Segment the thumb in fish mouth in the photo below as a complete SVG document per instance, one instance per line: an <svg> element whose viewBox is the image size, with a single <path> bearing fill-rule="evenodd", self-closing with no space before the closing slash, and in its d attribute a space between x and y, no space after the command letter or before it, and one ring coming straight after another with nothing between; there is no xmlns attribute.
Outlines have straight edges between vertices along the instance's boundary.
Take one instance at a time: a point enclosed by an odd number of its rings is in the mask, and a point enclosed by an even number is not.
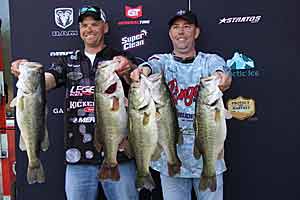
<svg viewBox="0 0 300 200"><path fill-rule="evenodd" d="M143 69L141 68L137 68L133 70L130 74L130 78L132 82L139 82L140 80L140 76L143 72Z"/></svg>

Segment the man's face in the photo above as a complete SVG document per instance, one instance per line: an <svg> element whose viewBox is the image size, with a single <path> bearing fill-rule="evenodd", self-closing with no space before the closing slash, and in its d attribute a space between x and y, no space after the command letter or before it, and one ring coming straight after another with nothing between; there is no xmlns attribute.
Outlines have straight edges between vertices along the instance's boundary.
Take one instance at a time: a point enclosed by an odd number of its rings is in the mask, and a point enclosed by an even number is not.
<svg viewBox="0 0 300 200"><path fill-rule="evenodd" d="M94 18L90 16L88 16L84 18L84 19L80 24L80 36L82 40L83 40L86 47L97 47L104 44L104 34L108 32L108 27L107 23L106 23L101 20L94 20Z"/></svg>
<svg viewBox="0 0 300 200"><path fill-rule="evenodd" d="M175 53L186 54L190 54L190 53L195 51L195 41L199 35L200 31L198 27L197 27L193 24L191 24L187 21L181 18L178 18L173 24L170 28L169 32L169 36L172 42L174 50Z"/></svg>

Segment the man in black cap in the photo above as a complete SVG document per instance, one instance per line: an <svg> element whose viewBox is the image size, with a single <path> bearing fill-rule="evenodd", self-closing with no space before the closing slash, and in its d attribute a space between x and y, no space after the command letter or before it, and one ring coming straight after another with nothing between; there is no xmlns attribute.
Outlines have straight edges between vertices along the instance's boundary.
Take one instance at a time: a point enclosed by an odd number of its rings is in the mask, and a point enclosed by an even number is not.
<svg viewBox="0 0 300 200"><path fill-rule="evenodd" d="M165 153L161 153L161 158L157 161L152 162L151 167L160 172L161 183L162 187L164 200L191 200L191 189L194 188L198 200L219 200L223 199L223 178L222 174L226 169L222 151L220 152L216 166L216 181L211 186L213 193L210 188L203 191L199 191L200 178L203 166L202 159L197 160L194 156L194 145L195 131L193 126L195 113L195 101L197 97L200 78L210 76L214 74L219 78L219 88L223 91L227 90L230 86L231 82L231 75L230 70L226 65L224 60L219 55L197 52L195 47L196 41L200 34L200 29L196 15L190 11L184 10L180 10L169 20L169 34L173 47L172 53L156 54L150 57L147 62L142 64L130 74L132 81L138 81L141 73L148 75L151 73L157 73L162 72L176 106L178 117L179 126L183 135L183 144L177 144L177 152L182 164L180 173L172 177L169 176L167 159Z"/></svg>
<svg viewBox="0 0 300 200"><path fill-rule="evenodd" d="M125 53L117 51L107 46L104 41L105 34L107 33L109 28L104 11L98 7L94 6L85 6L80 9L78 20L79 24L80 36L84 43L84 49L78 50L67 56L59 58L59 60L51 65L50 69L45 73L46 85L47 90L53 89L62 86L66 86L65 105L65 141L66 171L65 184L66 195L68 200L96 200L99 181L97 177L99 166L104 157L97 152L93 144L94 138L95 116L94 109L88 109L84 110L82 106L70 106L73 105L86 105L94 107L94 95L95 79L95 73L99 62L113 59L120 62L118 69L122 69L126 70L133 66L134 59ZM101 182L105 195L108 200L138 200L138 193L135 187L135 177L136 169L134 160L130 160L123 152L119 151L117 157L119 165L120 177L119 181L106 180ZM17 77L19 73L18 66L23 60L18 60L13 63L11 69L12 73ZM88 122L74 122L75 119L80 117L86 116L93 119ZM122 76L121 78L125 92L127 94L128 87ZM127 142L125 138L119 146L120 150L124 149ZM117 74L123 74L121 70L117 70ZM88 91L87 93L83 92L82 88ZM70 94L75 91L76 95Z"/></svg>

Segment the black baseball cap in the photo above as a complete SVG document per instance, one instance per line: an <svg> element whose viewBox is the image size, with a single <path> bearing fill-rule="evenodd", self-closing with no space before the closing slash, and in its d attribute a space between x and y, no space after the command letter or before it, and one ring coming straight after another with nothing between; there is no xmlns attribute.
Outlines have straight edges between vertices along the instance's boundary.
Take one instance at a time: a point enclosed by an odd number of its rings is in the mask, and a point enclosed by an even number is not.
<svg viewBox="0 0 300 200"><path fill-rule="evenodd" d="M181 18L185 20L192 24L193 24L197 27L198 27L198 23L197 16L193 13L191 11L185 10L181 10L177 11L175 15L170 19L168 23L169 27L171 27L176 20L180 18Z"/></svg>
<svg viewBox="0 0 300 200"><path fill-rule="evenodd" d="M79 13L78 22L82 22L85 17L90 16L94 18L96 20L103 20L101 21L105 22L107 21L106 16L103 10L100 8L96 6L85 6L81 8L80 7Z"/></svg>

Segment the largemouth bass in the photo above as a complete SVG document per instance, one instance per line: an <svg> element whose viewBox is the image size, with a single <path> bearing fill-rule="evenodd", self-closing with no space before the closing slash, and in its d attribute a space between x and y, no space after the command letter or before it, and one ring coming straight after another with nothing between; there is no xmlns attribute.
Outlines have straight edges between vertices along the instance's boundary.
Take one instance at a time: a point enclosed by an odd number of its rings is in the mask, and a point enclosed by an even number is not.
<svg viewBox="0 0 300 200"><path fill-rule="evenodd" d="M176 108L171 99L170 92L165 82L162 74L158 73L159 74L153 74L147 78L152 82L149 86L151 90L151 94L156 106L156 111L158 116L157 120L159 137L157 149L155 153L153 158L154 160L159 158L162 151L164 151L166 154L168 162L168 172L170 176L174 176L175 174L180 173L181 162L177 154L176 148L176 144L183 142L182 135L180 132L176 111Z"/></svg>
<svg viewBox="0 0 300 200"><path fill-rule="evenodd" d="M11 106L16 106L16 118L18 126L19 127L21 136L19 145L21 150L27 152L28 160L27 180L29 184L38 183L44 183L45 179L44 170L41 162L39 157L40 151L45 151L49 148L48 132L46 126L46 114L45 107L46 109L45 92L45 78L42 64L31 62L24 62L19 65L20 74L18 78L17 87L17 96L11 101Z"/></svg>
<svg viewBox="0 0 300 200"><path fill-rule="evenodd" d="M151 190L155 188L155 184L153 180L149 170L150 162L157 146L158 140L158 131L156 111L155 103L151 96L150 88L148 86L149 82L145 76L141 75L140 81L131 83L129 91L129 130L129 136L128 136L131 149L136 161L137 167L136 186L138 190L145 188Z"/></svg>
<svg viewBox="0 0 300 200"><path fill-rule="evenodd" d="M215 165L218 158L218 154L222 154L227 131L225 119L225 110L222 98L222 94L223 95L218 86L219 80L215 75L210 77L202 78L200 81L200 87L197 100L196 107L196 114L194 123L195 131L194 153L195 159L200 159L201 155L203 159L203 167L200 182L199 188L202 192L208 188L213 192L216 191L217 186L216 177L216 170Z"/></svg>
<svg viewBox="0 0 300 200"><path fill-rule="evenodd" d="M128 117L125 106L126 102L126 98L124 92L121 80L115 72L118 62L112 61L107 61L100 63L96 72L95 102L96 124L94 145L99 152L103 149L104 155L104 159L99 173L98 178L102 180L107 179L111 179L116 181L120 179L120 175L118 167L117 156L118 149L119 145L123 138L127 137L127 127Z"/></svg>

